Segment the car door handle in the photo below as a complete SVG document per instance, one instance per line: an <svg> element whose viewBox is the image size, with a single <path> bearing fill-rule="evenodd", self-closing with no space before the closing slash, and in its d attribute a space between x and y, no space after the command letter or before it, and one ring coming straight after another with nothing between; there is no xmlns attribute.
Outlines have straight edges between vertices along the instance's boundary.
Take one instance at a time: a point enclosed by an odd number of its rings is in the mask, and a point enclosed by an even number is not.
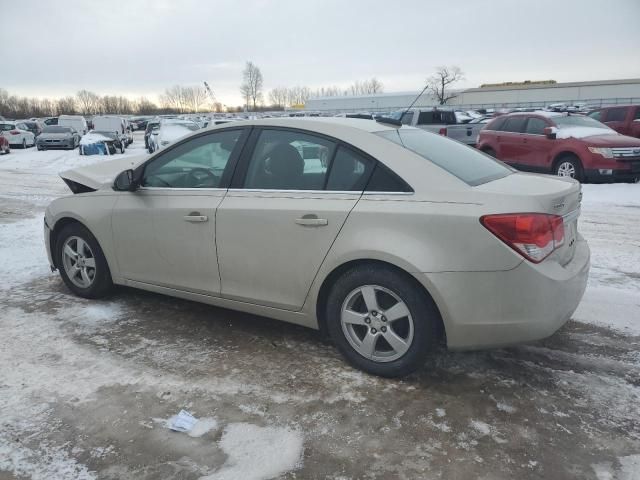
<svg viewBox="0 0 640 480"><path fill-rule="evenodd" d="M208 221L208 216L204 215L202 215L198 212L192 212L188 215L183 216L183 220L194 223L200 222L204 222Z"/></svg>
<svg viewBox="0 0 640 480"><path fill-rule="evenodd" d="M296 224L304 226L324 226L328 225L328 219L319 218L315 215L306 215L296 219L295 222Z"/></svg>

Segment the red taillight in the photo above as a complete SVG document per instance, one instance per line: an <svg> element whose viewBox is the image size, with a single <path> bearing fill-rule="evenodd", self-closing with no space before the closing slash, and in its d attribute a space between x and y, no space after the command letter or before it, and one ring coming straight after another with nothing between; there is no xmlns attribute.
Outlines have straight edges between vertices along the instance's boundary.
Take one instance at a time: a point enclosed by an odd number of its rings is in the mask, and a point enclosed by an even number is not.
<svg viewBox="0 0 640 480"><path fill-rule="evenodd" d="M447 136L447 128L445 127L443 127L439 129L439 134L445 136Z"/></svg>
<svg viewBox="0 0 640 480"><path fill-rule="evenodd" d="M20 133L20 131L16 130L11 130L9 133L13 135L19 135Z"/></svg>
<svg viewBox="0 0 640 480"><path fill-rule="evenodd" d="M564 243L564 222L561 216L548 214L528 213L519 213L517 214L509 214L487 215L480 218L480 222L490 231L508 245L529 260L538 264Z"/></svg>

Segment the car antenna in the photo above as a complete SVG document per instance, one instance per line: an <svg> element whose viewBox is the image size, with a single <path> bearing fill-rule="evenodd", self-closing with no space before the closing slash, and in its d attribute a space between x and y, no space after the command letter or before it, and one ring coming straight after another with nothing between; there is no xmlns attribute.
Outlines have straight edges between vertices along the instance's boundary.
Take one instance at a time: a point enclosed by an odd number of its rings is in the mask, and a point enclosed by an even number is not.
<svg viewBox="0 0 640 480"><path fill-rule="evenodd" d="M429 85L427 84L406 109L405 109L397 120L392 118L386 117L380 117L376 118L376 122L390 124L397 126L402 126L402 119L404 116L413 106L429 87Z"/></svg>

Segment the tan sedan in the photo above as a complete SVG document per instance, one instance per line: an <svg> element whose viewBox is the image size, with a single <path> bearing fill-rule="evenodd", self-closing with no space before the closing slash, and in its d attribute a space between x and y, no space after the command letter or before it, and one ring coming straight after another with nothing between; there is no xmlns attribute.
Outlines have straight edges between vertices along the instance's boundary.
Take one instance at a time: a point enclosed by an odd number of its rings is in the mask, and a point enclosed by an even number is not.
<svg viewBox="0 0 640 480"><path fill-rule="evenodd" d="M75 195L54 200L45 215L45 241L51 264L74 293L91 299L106 295L116 283L270 317L327 331L346 358L358 368L383 376L402 376L420 367L431 348L443 335L450 349L474 349L534 340L551 335L572 315L584 292L589 268L589 248L577 231L581 193L579 184L572 180L520 173L482 153L447 138L385 120L329 119L270 119L227 124L194 132L152 156L119 159L61 174Z"/></svg>

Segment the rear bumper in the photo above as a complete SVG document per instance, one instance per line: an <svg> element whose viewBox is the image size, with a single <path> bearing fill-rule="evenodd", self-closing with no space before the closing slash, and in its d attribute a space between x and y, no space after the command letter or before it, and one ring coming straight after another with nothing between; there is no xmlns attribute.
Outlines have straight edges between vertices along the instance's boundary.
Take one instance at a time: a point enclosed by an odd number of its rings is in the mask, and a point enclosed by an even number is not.
<svg viewBox="0 0 640 480"><path fill-rule="evenodd" d="M541 339L550 336L569 320L583 296L587 282L590 263L590 250L584 238L578 237L574 258L565 267L551 260L537 265L524 261L512 270L496 272L446 272L426 275L435 292L434 297L441 310L445 326L448 347L452 349L473 349L504 346Z"/></svg>

